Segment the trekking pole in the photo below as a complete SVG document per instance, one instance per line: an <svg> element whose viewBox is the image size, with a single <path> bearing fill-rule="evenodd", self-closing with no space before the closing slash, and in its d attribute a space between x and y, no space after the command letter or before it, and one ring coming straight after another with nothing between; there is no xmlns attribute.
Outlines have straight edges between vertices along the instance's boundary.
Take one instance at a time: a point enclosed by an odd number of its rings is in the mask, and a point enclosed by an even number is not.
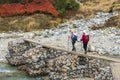
<svg viewBox="0 0 120 80"><path fill-rule="evenodd" d="M68 51L69 49L69 35L68 37Z"/></svg>
<svg viewBox="0 0 120 80"><path fill-rule="evenodd" d="M68 51L69 49L69 26L68 29L68 37L67 35L68 39Z"/></svg>

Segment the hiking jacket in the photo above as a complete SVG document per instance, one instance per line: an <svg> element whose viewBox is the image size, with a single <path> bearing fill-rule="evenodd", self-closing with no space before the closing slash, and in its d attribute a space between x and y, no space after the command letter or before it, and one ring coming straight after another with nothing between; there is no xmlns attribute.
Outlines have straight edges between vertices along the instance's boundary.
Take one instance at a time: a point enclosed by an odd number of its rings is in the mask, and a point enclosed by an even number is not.
<svg viewBox="0 0 120 80"><path fill-rule="evenodd" d="M84 42L82 43L88 43L89 39L89 35L86 36L87 35L83 34L81 40L82 41ZM88 36L88 38L86 37Z"/></svg>

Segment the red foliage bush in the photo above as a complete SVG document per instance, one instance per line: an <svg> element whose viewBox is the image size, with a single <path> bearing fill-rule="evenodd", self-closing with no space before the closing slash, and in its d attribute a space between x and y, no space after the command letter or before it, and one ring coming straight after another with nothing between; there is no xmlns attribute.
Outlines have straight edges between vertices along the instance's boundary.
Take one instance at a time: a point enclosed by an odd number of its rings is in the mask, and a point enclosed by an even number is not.
<svg viewBox="0 0 120 80"><path fill-rule="evenodd" d="M0 6L0 16L4 16L3 17L7 16L11 16L19 14L24 14L25 13L29 14L33 13L37 11L47 13L49 13L56 17L58 16L58 13L52 4L50 0L42 0L41 2L37 3L35 3L37 2L33 0L32 2L24 4L25 5L18 3L17 5L16 3L12 4L5 4Z"/></svg>

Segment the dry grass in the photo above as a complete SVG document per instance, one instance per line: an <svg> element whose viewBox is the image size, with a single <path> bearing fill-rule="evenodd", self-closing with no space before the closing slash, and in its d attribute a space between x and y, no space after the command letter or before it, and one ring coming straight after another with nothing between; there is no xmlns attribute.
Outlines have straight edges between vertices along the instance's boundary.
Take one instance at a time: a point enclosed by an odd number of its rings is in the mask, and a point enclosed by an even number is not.
<svg viewBox="0 0 120 80"><path fill-rule="evenodd" d="M93 25L91 28L93 30L104 29L106 27L101 27Z"/></svg>
<svg viewBox="0 0 120 80"><path fill-rule="evenodd" d="M51 20L51 16L42 14L33 14L35 15L25 16L26 15L22 16L18 16L10 17L0 18L0 32L13 31L19 31L20 30L25 31L29 31L36 30L45 29L51 27L49 26L50 24L49 20L50 21Z"/></svg>
<svg viewBox="0 0 120 80"><path fill-rule="evenodd" d="M115 10L120 10L120 6L119 2L120 2L119 0L89 0L91 1L88 0L88 1L82 4L81 4L80 8L80 12L84 13L85 16L90 15L94 15L96 12L100 11L107 12L112 8Z"/></svg>
<svg viewBox="0 0 120 80"><path fill-rule="evenodd" d="M106 27L115 27L119 29L120 29L120 15L118 15L113 17L112 17L106 21L105 26Z"/></svg>
<svg viewBox="0 0 120 80"><path fill-rule="evenodd" d="M55 18L49 15L41 14L34 14L29 16L25 15L21 16L5 17L5 18L0 17L0 32L16 31L21 31L19 30L27 32L28 31L38 30L47 29L55 27L60 24L67 21L68 19L57 17L59 18Z"/></svg>

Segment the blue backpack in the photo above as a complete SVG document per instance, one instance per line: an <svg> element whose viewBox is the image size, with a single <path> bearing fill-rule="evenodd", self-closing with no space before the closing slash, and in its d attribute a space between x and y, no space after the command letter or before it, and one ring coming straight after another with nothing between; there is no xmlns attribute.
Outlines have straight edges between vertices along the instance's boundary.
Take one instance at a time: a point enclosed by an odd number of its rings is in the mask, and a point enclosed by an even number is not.
<svg viewBox="0 0 120 80"><path fill-rule="evenodd" d="M74 35L73 34L72 41L77 41L77 37L78 36Z"/></svg>

